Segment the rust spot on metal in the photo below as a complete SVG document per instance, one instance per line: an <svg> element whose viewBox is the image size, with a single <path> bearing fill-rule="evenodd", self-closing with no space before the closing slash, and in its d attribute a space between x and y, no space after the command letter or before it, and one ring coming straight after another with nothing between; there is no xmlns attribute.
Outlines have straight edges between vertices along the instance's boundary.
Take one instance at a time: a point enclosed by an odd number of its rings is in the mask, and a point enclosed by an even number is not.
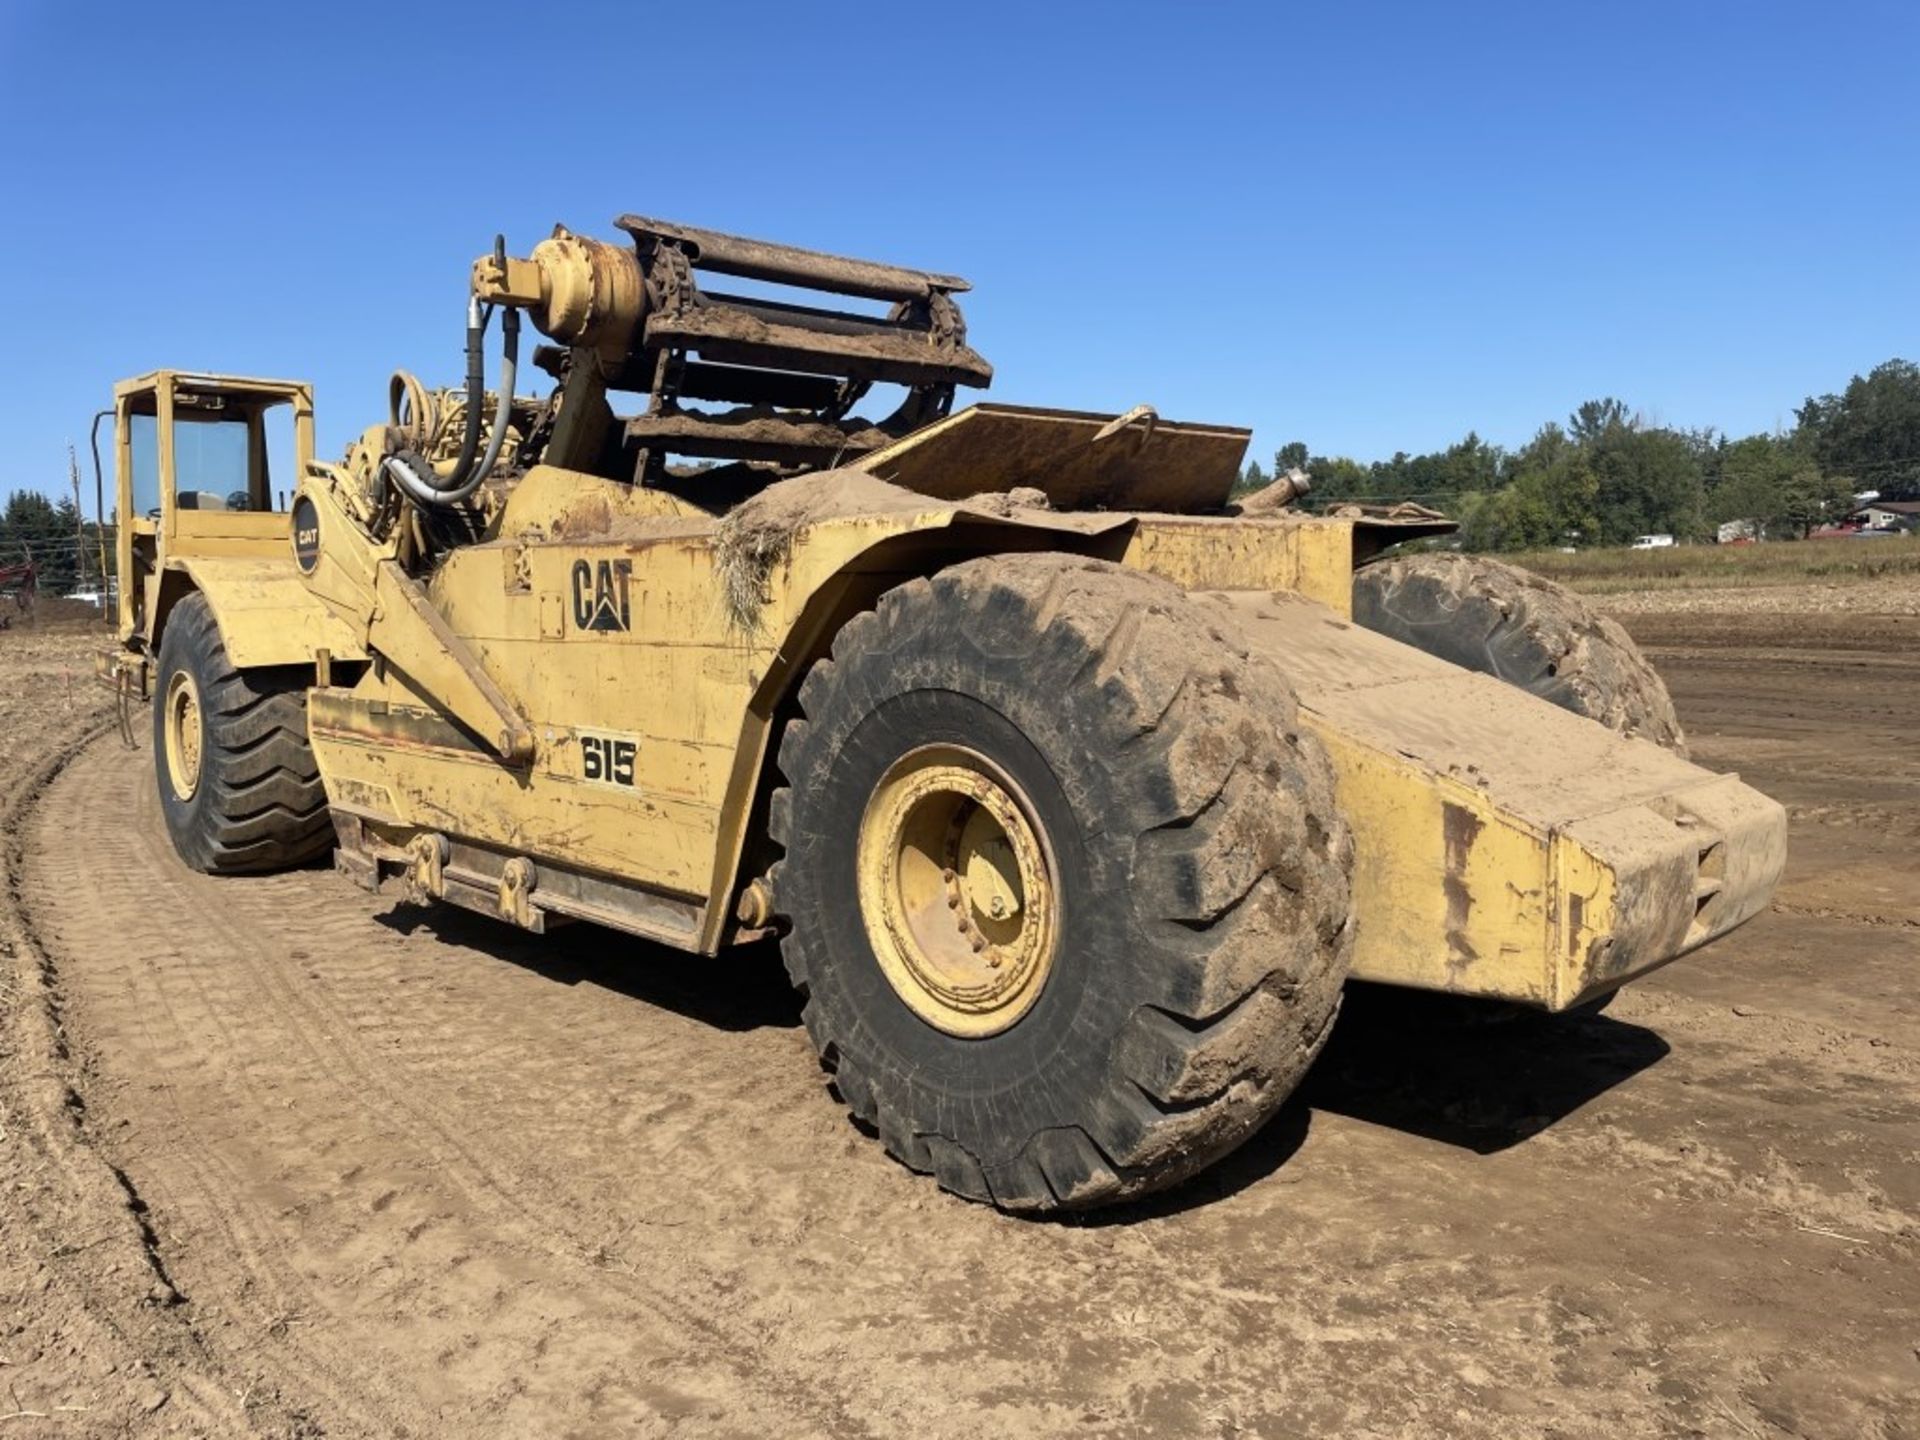
<svg viewBox="0 0 1920 1440"><path fill-rule="evenodd" d="M1448 802L1443 805L1443 826L1446 866L1449 873L1464 872L1472 847L1483 829L1483 822L1470 809Z"/></svg>
<svg viewBox="0 0 1920 1440"><path fill-rule="evenodd" d="M1467 808L1451 803L1443 803L1443 824L1445 871L1442 884L1446 902L1446 932L1449 970L1456 972L1465 969L1480 958L1466 934L1474 901L1466 876L1472 848L1484 827L1480 818Z"/></svg>
<svg viewBox="0 0 1920 1440"><path fill-rule="evenodd" d="M556 540L577 541L583 537L603 535L612 532L614 519L609 501L605 496L589 494L578 501L556 518L553 533Z"/></svg>

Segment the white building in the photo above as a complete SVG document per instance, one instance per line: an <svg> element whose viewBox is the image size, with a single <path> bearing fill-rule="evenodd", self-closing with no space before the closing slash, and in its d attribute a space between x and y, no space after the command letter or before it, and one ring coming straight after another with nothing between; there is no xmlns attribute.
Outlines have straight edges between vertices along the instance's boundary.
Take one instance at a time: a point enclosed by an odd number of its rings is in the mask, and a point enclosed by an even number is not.
<svg viewBox="0 0 1920 1440"><path fill-rule="evenodd" d="M1872 529L1910 528L1920 524L1920 501L1889 501L1875 500L1856 511L1853 517Z"/></svg>

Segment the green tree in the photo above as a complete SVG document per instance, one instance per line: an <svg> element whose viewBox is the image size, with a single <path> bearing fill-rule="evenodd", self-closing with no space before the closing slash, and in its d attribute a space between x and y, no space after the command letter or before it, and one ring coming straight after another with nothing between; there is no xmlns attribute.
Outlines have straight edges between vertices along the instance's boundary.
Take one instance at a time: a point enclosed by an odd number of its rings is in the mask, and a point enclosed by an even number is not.
<svg viewBox="0 0 1920 1440"><path fill-rule="evenodd" d="M1797 471L1810 467L1809 459L1786 439L1766 435L1757 435L1719 444L1705 467L1707 472L1706 517L1714 525L1735 521L1752 521L1765 532L1790 532L1797 528L1788 513L1789 491Z"/></svg>
<svg viewBox="0 0 1920 1440"><path fill-rule="evenodd" d="M1232 493L1236 495L1247 494L1257 490L1268 484L1270 478L1262 468L1257 459L1249 459L1242 474L1235 484Z"/></svg>
<svg viewBox="0 0 1920 1440"><path fill-rule="evenodd" d="M1561 545L1570 541L1593 541L1599 534L1599 479L1589 453L1556 424L1544 424L1509 464L1515 486L1523 486L1544 507L1549 533L1542 543Z"/></svg>
<svg viewBox="0 0 1920 1440"><path fill-rule="evenodd" d="M1275 457L1275 475L1285 474L1290 469L1307 469L1310 462L1309 448L1304 442L1293 441L1281 446Z"/></svg>
<svg viewBox="0 0 1920 1440"><path fill-rule="evenodd" d="M1559 533L1549 500L1537 476L1523 478L1497 491L1475 491L1463 496L1454 516L1460 521L1463 547L1474 550L1520 550L1542 548L1558 542Z"/></svg>
<svg viewBox="0 0 1920 1440"><path fill-rule="evenodd" d="M1599 541L1619 545L1642 533L1670 533L1681 539L1700 538L1705 528L1703 467L1687 437L1672 430L1642 428L1630 422L1609 422L1590 432L1582 446L1596 477L1595 516ZM1574 433L1579 439L1583 428L1576 426Z"/></svg>
<svg viewBox="0 0 1920 1440"><path fill-rule="evenodd" d="M1498 492L1477 492L1462 497L1450 513L1459 527L1456 538L1462 548L1471 551L1489 551L1501 548L1502 524L1498 509Z"/></svg>
<svg viewBox="0 0 1920 1440"><path fill-rule="evenodd" d="M1445 453L1450 474L1462 488L1488 488L1498 483L1503 470L1511 458L1503 448L1483 441L1475 432L1470 431L1464 439Z"/></svg>
<svg viewBox="0 0 1920 1440"><path fill-rule="evenodd" d="M70 497L56 503L35 491L14 491L0 515L0 565L12 565L29 558L38 566L40 589L61 594L72 588L77 575L76 552L77 512Z"/></svg>
<svg viewBox="0 0 1920 1440"><path fill-rule="evenodd" d="M1854 376L1842 394L1811 397L1797 412L1800 436L1823 472L1849 475L1890 499L1920 499L1920 367L1906 360L1892 358L1863 376Z"/></svg>
<svg viewBox="0 0 1920 1440"><path fill-rule="evenodd" d="M1855 505L1853 482L1846 477L1826 474L1817 465L1803 464L1788 477L1783 490L1779 522L1796 529L1803 539L1819 526L1835 523L1849 514Z"/></svg>
<svg viewBox="0 0 1920 1440"><path fill-rule="evenodd" d="M1459 496L1469 492L1491 490L1500 485L1507 458L1501 448L1489 445L1471 430L1464 439L1434 455L1416 457L1414 468L1423 484L1410 492L1424 503L1441 506L1456 502Z"/></svg>
<svg viewBox="0 0 1920 1440"><path fill-rule="evenodd" d="M1614 433L1629 428L1632 424L1625 402L1610 397L1582 403L1569 418L1569 430L1575 442L1584 445L1600 442Z"/></svg>
<svg viewBox="0 0 1920 1440"><path fill-rule="evenodd" d="M1512 459L1516 471L1544 468L1576 448L1576 443L1566 430L1556 423L1548 421Z"/></svg>
<svg viewBox="0 0 1920 1440"><path fill-rule="evenodd" d="M51 534L57 522L57 507L44 495L33 491L17 490L9 496L0 524L4 524L9 537L43 539Z"/></svg>
<svg viewBox="0 0 1920 1440"><path fill-rule="evenodd" d="M1310 498L1316 508L1325 509L1335 504L1367 498L1370 493L1371 475L1369 468L1347 457L1317 457L1310 457L1305 467L1311 481Z"/></svg>

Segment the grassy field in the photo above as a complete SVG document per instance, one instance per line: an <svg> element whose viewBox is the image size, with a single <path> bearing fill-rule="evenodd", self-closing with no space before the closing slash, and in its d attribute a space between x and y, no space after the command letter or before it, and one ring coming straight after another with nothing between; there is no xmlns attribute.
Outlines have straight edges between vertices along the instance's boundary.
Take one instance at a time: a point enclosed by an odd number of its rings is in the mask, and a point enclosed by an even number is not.
<svg viewBox="0 0 1920 1440"><path fill-rule="evenodd" d="M1907 536L1873 540L1835 539L1741 545L1688 545L1655 550L1597 549L1568 554L1555 551L1530 552L1510 557L1515 563L1589 594L1623 593L1646 588L1669 589L1755 587L1809 582L1840 583L1899 577L1920 577L1920 537Z"/></svg>

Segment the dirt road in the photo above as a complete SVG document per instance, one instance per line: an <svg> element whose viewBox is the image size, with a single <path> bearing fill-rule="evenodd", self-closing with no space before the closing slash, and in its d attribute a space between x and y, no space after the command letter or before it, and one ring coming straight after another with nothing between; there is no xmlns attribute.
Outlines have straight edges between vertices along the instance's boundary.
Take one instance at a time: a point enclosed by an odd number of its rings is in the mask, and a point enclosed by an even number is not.
<svg viewBox="0 0 1920 1440"><path fill-rule="evenodd" d="M0 1409L33 1412L0 1434L916 1436L1920 1436L1920 750L1920 618L1636 613L1704 764L1736 769L1792 807L1794 857L1776 912L1628 992L1600 1018L1509 1021L1440 1001L1356 993L1305 1095L1238 1157L1161 1202L1073 1225L1014 1221L950 1198L890 1163L825 1094L772 951L697 963L584 928L541 942L474 919L375 901L328 872L217 882L183 872L164 841L144 754L98 739L47 784L18 756L10 772L14 1008L0 1065L9 1237L0 1242ZM50 728L40 755L87 727L91 711Z"/></svg>

